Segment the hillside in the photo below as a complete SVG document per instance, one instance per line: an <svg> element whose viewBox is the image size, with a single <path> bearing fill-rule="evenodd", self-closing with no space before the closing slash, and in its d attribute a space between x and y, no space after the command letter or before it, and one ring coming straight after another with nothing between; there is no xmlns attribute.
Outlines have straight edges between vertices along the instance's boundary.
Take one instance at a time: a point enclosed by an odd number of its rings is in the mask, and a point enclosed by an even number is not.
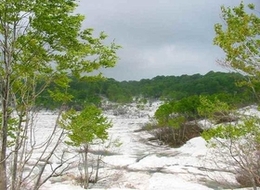
<svg viewBox="0 0 260 190"><path fill-rule="evenodd" d="M192 75L170 76L157 76L151 79L143 79L139 81L117 81L111 78L107 79L100 79L86 78L79 80L75 78L71 78L70 88L70 92L73 96L72 100L69 104L72 106L79 106L88 103L94 103L98 105L100 104L101 98L106 98L110 101L120 103L128 103L132 102L134 98L138 97L140 101L147 101L147 99L158 99L177 100L194 95L206 95L221 94L227 95L237 102L244 104L253 103L254 98L250 90L244 87L239 87L237 84L245 78L243 76L237 73L232 73L214 72L212 71L204 75L196 74ZM48 92L51 90L55 90L55 84L52 84L37 101L38 105L48 108L52 108L58 105L53 102Z"/></svg>

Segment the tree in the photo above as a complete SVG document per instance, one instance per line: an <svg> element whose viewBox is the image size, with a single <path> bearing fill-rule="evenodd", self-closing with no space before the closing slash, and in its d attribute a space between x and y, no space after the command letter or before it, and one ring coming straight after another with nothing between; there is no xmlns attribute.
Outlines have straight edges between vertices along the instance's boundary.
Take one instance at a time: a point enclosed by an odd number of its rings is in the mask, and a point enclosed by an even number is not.
<svg viewBox="0 0 260 190"><path fill-rule="evenodd" d="M255 11L255 7L253 4L249 4L246 8L242 1L239 6L232 8L229 7L227 8L223 6L221 8L222 13L222 17L226 26L219 23L215 24L215 28L216 36L214 39L214 44L220 46L226 54L226 58L218 63L231 68L241 73L247 77L247 82L246 84L252 88L256 96L259 96L255 90L255 86L259 86L260 66L259 62L260 48L260 41L259 37L260 31L259 29L260 25L260 19L257 11ZM248 8L249 10L245 9Z"/></svg>
<svg viewBox="0 0 260 190"><path fill-rule="evenodd" d="M113 43L107 46L103 45L103 41L108 37L102 32L98 37L92 37L93 29L81 29L81 24L84 19L82 15L72 13L77 5L76 0L58 0L54 1L44 0L26 0L22 1L16 0L3 0L0 6L0 70L1 108L0 147L0 189L7 189L8 186L12 189L19 189L22 182L18 178L24 177L18 170L18 160L22 161L26 164L27 160L25 146L28 141L29 132L29 127L33 121L31 115L35 107L35 102L41 93L52 83L54 88L49 92L52 98L61 105L71 100L72 97L68 94L69 83L68 74L79 77L83 74L89 73L102 67L113 67L117 61L116 51L119 47ZM11 182L7 173L8 167L13 169ZM9 143L10 134L12 134L12 144ZM40 187L38 183L33 189L37 189ZM10 151L10 155L6 153Z"/></svg>
<svg viewBox="0 0 260 190"><path fill-rule="evenodd" d="M198 117L197 109L200 105L200 100L198 96L190 96L177 101L172 101L164 104L159 107L155 112L154 116L158 124L161 128L156 135L161 140L173 146L177 147L182 145L190 139L196 136L199 136L202 131L197 125L195 121Z"/></svg>
<svg viewBox="0 0 260 190"><path fill-rule="evenodd" d="M230 114L232 111L232 106L227 103L220 100L219 100L217 96L205 97L207 96L200 96L200 104L197 108L198 115L203 118L210 120L214 123L216 124L221 123L234 121L235 120L235 116Z"/></svg>
<svg viewBox="0 0 260 190"><path fill-rule="evenodd" d="M258 101L259 98L260 70L259 58L260 54L260 41L259 37L260 31L260 19L257 11L255 11L255 7L252 3L246 7L241 1L240 5L233 8L221 6L222 15L225 25L217 23L215 26L216 37L214 39L214 43L222 48L226 54L226 58L218 62L243 74L247 80L239 84L250 86ZM247 181L255 190L260 183L259 166L259 141L260 137L259 128L259 118L256 116L247 116L243 115L239 117L241 121L237 123L232 123L228 125L221 125L215 129L211 129L206 132L206 139L225 139L221 144L221 146L228 150L227 152L240 170L239 173L247 177ZM239 115L236 111L234 114Z"/></svg>
<svg viewBox="0 0 260 190"><path fill-rule="evenodd" d="M214 123L218 123L219 119L215 115L216 111L223 116L227 117L228 116L239 118L239 120L231 120L223 122L216 126L208 129L203 132L202 137L207 141L209 145L213 146L215 150L214 154L226 165L229 165L233 167L225 167L225 169L230 171L236 174L236 179L242 186L247 187L252 187L256 190L260 183L260 161L259 152L260 134L260 130L259 126L260 122L259 118L254 115L248 115L247 110L245 112L239 111L230 110L225 103L217 102L206 102L205 98L203 101L207 104L201 107L200 110L203 115L207 113L209 119ZM223 164L217 163L217 167L223 167Z"/></svg>
<svg viewBox="0 0 260 190"><path fill-rule="evenodd" d="M102 111L93 105L87 106L82 112L78 113L74 110L69 111L63 115L63 119L62 126L64 127L68 134L70 141L67 142L67 144L78 147L82 150L80 151L83 155L84 179L83 183L83 187L87 189L89 185L88 159L88 155L90 144L95 140L99 139L103 141L107 139L108 135L107 130L112 126L106 117L102 115Z"/></svg>

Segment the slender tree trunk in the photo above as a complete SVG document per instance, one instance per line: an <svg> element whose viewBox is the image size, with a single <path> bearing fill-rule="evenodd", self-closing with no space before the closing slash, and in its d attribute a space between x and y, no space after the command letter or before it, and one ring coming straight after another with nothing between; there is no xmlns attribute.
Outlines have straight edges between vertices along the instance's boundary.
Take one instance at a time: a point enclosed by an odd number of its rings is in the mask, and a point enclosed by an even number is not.
<svg viewBox="0 0 260 190"><path fill-rule="evenodd" d="M0 189L3 190L7 189L7 183L6 164L6 158L7 142L8 124L9 115L8 111L9 93L9 79L8 77L2 87L2 121L0 135L1 140L0 161Z"/></svg>
<svg viewBox="0 0 260 190"><path fill-rule="evenodd" d="M83 186L86 190L88 188L89 184L89 180L88 165L88 156L87 158L88 154L87 156L88 152L88 145L84 145L84 164L83 162L84 166L84 182Z"/></svg>
<svg viewBox="0 0 260 190"><path fill-rule="evenodd" d="M19 178L18 164L19 150L21 146L21 139L22 121L22 116L19 116L19 119L18 130L16 134L15 145L14 152L14 156L12 160L13 164L12 163L11 186L11 190L16 190L20 189L20 182L21 180Z"/></svg>
<svg viewBox="0 0 260 190"><path fill-rule="evenodd" d="M95 180L94 182L97 183L98 179L99 171L100 164L101 156L98 156L97 161L96 171Z"/></svg>
<svg viewBox="0 0 260 190"><path fill-rule="evenodd" d="M3 72L1 77L1 91L2 117L0 133L0 185L0 189L3 190L7 189L7 160L6 162L7 156L7 145L8 127L8 123L10 115L10 109L9 111L10 101L10 93L12 65L11 66L12 61L13 57L12 59L13 48L10 42L11 32L11 30L8 22L6 22L7 14L9 13L5 12L0 19L1 23L1 27L3 28L3 33L2 38L3 36L1 47L1 51L0 56L1 54L2 68Z"/></svg>
<svg viewBox="0 0 260 190"><path fill-rule="evenodd" d="M8 35L6 35L5 38L5 51L4 49L3 54L4 70L5 74L6 75L1 78L2 79L1 84L2 84L1 88L2 94L2 102L1 100L2 106L2 119L0 135L1 146L0 155L0 189L3 190L7 189L7 187L6 160L7 142L8 128L9 112L8 107L9 109L10 93L10 52L8 52Z"/></svg>
<svg viewBox="0 0 260 190"><path fill-rule="evenodd" d="M7 189L7 185L6 172L6 165L4 162L0 164L0 189L4 189L3 190Z"/></svg>

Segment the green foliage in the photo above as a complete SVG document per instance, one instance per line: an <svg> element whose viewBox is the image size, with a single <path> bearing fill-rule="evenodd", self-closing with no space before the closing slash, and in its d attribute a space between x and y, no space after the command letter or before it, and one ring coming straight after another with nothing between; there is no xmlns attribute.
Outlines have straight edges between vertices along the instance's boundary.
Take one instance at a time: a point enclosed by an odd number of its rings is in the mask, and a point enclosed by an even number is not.
<svg viewBox="0 0 260 190"><path fill-rule="evenodd" d="M172 101L164 104L159 107L156 111L154 115L154 116L158 123L159 124L163 126L173 126L177 127L181 125L184 122L195 118L199 116L198 115L197 109L200 105L200 101L198 96L189 96L191 97L184 98L178 101Z"/></svg>
<svg viewBox="0 0 260 190"><path fill-rule="evenodd" d="M121 103L127 103L131 102L138 97L142 97L144 101L148 99L161 99L167 101L177 101L190 96L201 95L210 95L217 94L218 98L227 102L241 106L249 104L255 101L253 94L247 86L237 86L237 83L241 83L240 81L244 80L244 78L241 74L233 73L210 72L205 75L192 75L190 76L186 75L175 77L177 76L162 76L151 79L143 79L140 81L125 81L119 82L113 79L95 78L97 79L86 77L80 80L74 77L70 77L69 87L67 91L74 96L70 102L70 106L77 106L86 103L93 103L100 106L100 98L105 97L114 102ZM49 94L45 92L37 100L37 104L41 106L48 107L55 105L51 98L48 98ZM50 90L54 91L56 84L50 84ZM97 99L92 97L100 97ZM63 88L64 91L67 88Z"/></svg>
<svg viewBox="0 0 260 190"><path fill-rule="evenodd" d="M155 135L158 138L171 146L178 147L184 144L188 140L199 135L203 131L197 125L190 121L198 117L197 107L200 105L199 96L189 96L191 97L184 98L178 101L174 101L168 102L160 106L155 112L154 117L156 119L157 123L160 128Z"/></svg>
<svg viewBox="0 0 260 190"><path fill-rule="evenodd" d="M76 110L71 110L65 113L62 118L61 124L64 129L68 132L68 136L70 140L70 141L66 142L70 145L75 146L80 146L82 145L91 143L96 139L107 140L108 136L107 130L112 126L111 124L106 117L102 115L102 111L94 105L89 105L91 106L86 106L82 111L78 112L74 111Z"/></svg>
<svg viewBox="0 0 260 190"><path fill-rule="evenodd" d="M242 1L239 6L233 8L229 8L221 7L222 15L224 21L227 25L227 27L223 27L220 23L215 25L216 36L214 40L214 43L219 46L225 51L226 55L226 61L231 61L231 66L244 72L250 74L254 74L259 71L254 71L254 66L253 64L257 55L259 55L259 47L260 45L258 37L260 33L258 29L260 25L260 19L254 13L248 14ZM251 9L253 7L250 5Z"/></svg>
<svg viewBox="0 0 260 190"><path fill-rule="evenodd" d="M254 10L254 5L250 3L247 7L241 2L239 6L232 8L221 7L222 17L225 23L225 26L219 23L215 25L216 36L214 39L214 43L223 49L226 54L225 63L228 66L242 73L247 77L247 81L243 83L251 88L255 88L259 87L259 81L260 71L259 69L260 41L259 37L260 33L259 26L260 28L260 19L258 15L258 12ZM258 97L259 92L259 88L253 93Z"/></svg>
<svg viewBox="0 0 260 190"><path fill-rule="evenodd" d="M251 3L246 7L242 1L240 5L232 8L222 6L221 8L224 25L220 24L215 24L216 37L214 39L214 44L217 45L224 50L226 57L224 61L220 61L220 63L241 73L246 80L237 82L238 85L247 87L247 90L242 93L255 101L259 99L260 69L259 70L260 42L259 36L260 32L260 19L255 10L255 6ZM223 102L216 100L201 99L203 103L199 110L200 114L207 117L212 118L216 116L216 113L221 113L224 115L230 115L238 117L240 121L231 123L218 125L203 132L202 136L212 144L221 148L221 153L223 153L234 161L234 168L239 168L240 181L238 180L241 184L250 186L256 189L259 184L259 157L254 153L258 153L260 140L260 127L259 129L260 119L256 116L249 116L240 114L236 111L231 112L229 102ZM255 94L253 97L249 94ZM253 91L250 93L248 89ZM248 104L251 100L247 100ZM214 139L214 141L209 140Z"/></svg>
<svg viewBox="0 0 260 190"><path fill-rule="evenodd" d="M19 122L18 118L13 117L9 117L11 118L8 121L8 131L7 131L9 139L8 137L8 139L7 146L10 147L14 146L15 142L15 140L17 137L17 133L21 132L23 131L19 131L20 129L18 128L19 124ZM2 114L4 113L0 112L0 125L2 125Z"/></svg>
<svg viewBox="0 0 260 190"><path fill-rule="evenodd" d="M160 125L167 125L168 121L169 123L169 118L172 113L173 113L173 109L171 104L170 103L166 103L160 106L159 107L156 111L154 115L155 118Z"/></svg>
<svg viewBox="0 0 260 190"><path fill-rule="evenodd" d="M198 107L201 103L199 97L200 96L190 96L185 98L184 98L178 101L172 103L173 105L173 111L176 113L181 114L187 117L188 118L196 118L198 115L197 109Z"/></svg>
<svg viewBox="0 0 260 190"><path fill-rule="evenodd" d="M25 168L36 148L37 142L28 142L29 140L34 141L34 122L33 114L37 106L60 108L61 105L68 105L73 99L73 95L69 89L71 81L69 77L81 78L101 68L107 68L115 66L117 59L116 52L119 47L113 42L109 45L106 40L106 36L103 32L96 36L90 28L82 29L82 23L85 17L79 14L73 13L77 6L78 1L74 0L54 0L56 1L44 0L37 1L31 0L3 0L0 4L0 80L1 118L0 137L1 141L0 146L0 189L21 189L24 181L31 181L30 186L31 189L39 189L41 186L52 174L46 176L44 170L49 159L53 156L53 151L58 147L59 141L46 157L46 161L39 171L37 176L32 178L33 171L34 166L31 167L31 171L24 175ZM78 116L78 124L82 124L84 117L88 116L83 113ZM99 131L95 131L96 137L105 138L106 134ZM46 142L42 144L44 150L43 155L50 144ZM12 168L12 172L7 175L7 168ZM86 140L91 140L91 136L88 136ZM53 141L52 136L47 141ZM75 124L77 122L72 119Z"/></svg>
<svg viewBox="0 0 260 190"><path fill-rule="evenodd" d="M231 110L231 107L226 102L220 101L217 97L213 96L213 97L200 96L200 106L197 107L198 114L202 117L209 118L207 119L212 119L214 120L218 114L229 114Z"/></svg>
<svg viewBox="0 0 260 190"><path fill-rule="evenodd" d="M80 147L83 158L83 163L84 167L83 168L84 172L83 185L86 190L89 184L88 157L89 145L94 141L99 139L103 141L108 138L108 133L107 131L112 125L104 115L103 117L102 111L93 104L85 107L82 111L78 112L72 109L62 114L62 118L60 121L60 125L67 131L67 135L70 141L66 141L67 144L73 146Z"/></svg>
<svg viewBox="0 0 260 190"><path fill-rule="evenodd" d="M179 130L185 123L186 121L187 123L187 117L186 119L183 115L180 115L170 118L166 126L168 126L173 129L175 130ZM173 132L176 133L176 131Z"/></svg>
<svg viewBox="0 0 260 190"><path fill-rule="evenodd" d="M0 76L0 81L6 81L5 77L10 77L10 94L15 94L19 104L25 101L21 99L25 96L24 90L27 96L31 96L26 103L32 106L35 102L35 97L38 105L45 106L49 103L50 106L56 105L56 107L64 103L71 101L72 95L68 91L70 81L68 77L70 75L80 78L84 74L90 73L100 68L104 68L113 67L117 60L116 52L119 46L114 43L108 45L104 45L107 36L102 32L99 36L94 37L92 28L82 29L81 23L84 19L83 15L73 13L77 5L77 1L73 0L68 0L51 1L45 0L39 1L22 1L12 0L10 1L4 1L0 7L0 18L1 22L0 29L0 38L3 39L1 45L3 50L0 54L5 58L1 59ZM9 52L8 57L5 52ZM42 97L38 98L39 94Z"/></svg>
<svg viewBox="0 0 260 190"><path fill-rule="evenodd" d="M208 96L203 95L199 96L192 96L182 99L178 101L172 101L161 105L155 112L154 116L157 122L161 126L168 126L178 128L189 121L191 121L202 118L206 118L216 122L217 123L232 121L232 116L230 116L231 111L233 110L231 105L218 99L218 96L214 95Z"/></svg>
<svg viewBox="0 0 260 190"><path fill-rule="evenodd" d="M202 137L206 140L208 141L213 138L217 138L233 140L237 140L250 134L252 142L255 142L260 143L260 129L259 127L260 121L258 118L254 117L243 117L240 123L235 124L220 125L214 128L209 129L203 132Z"/></svg>

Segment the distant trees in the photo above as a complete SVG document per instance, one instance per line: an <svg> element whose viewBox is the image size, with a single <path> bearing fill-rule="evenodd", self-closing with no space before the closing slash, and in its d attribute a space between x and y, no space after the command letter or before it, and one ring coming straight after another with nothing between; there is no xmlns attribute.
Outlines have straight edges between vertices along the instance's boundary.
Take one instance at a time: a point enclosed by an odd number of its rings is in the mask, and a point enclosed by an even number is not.
<svg viewBox="0 0 260 190"><path fill-rule="evenodd" d="M24 175L25 170L33 152L36 150L37 142L34 132L35 123L34 122L36 103L46 105L51 98L55 104L55 108L63 108L63 105L72 100L72 96L69 91L69 86L71 79L67 76L71 75L78 78L101 67L113 67L117 61L116 51L119 47L113 43L109 45L102 45L107 36L103 33L95 37L92 34L94 29L87 29L81 30L81 24L84 19L82 15L72 13L78 4L75 0L61 0L55 1L43 0L39 1L29 0L20 1L14 0L2 0L0 7L0 97L1 101L0 138L0 190L8 189L17 190L27 184L29 189L39 189L41 186L52 174L51 172L46 179L41 178L48 161L52 155L44 148L46 154L42 153L40 158L46 158L38 176L35 176L33 170ZM44 147L48 147L53 138L48 138L44 144ZM56 134L58 121L53 128L52 137ZM36 168L38 160L32 168ZM53 149L49 152L53 153L55 149Z"/></svg>
<svg viewBox="0 0 260 190"><path fill-rule="evenodd" d="M211 71L205 75L195 74L196 75L170 76L158 76L152 79L143 79L139 81L124 81L120 82L113 79L101 79L97 80L89 79L83 79L79 80L74 77L70 78L71 82L69 83L70 87L68 90L73 96L70 106L75 106L79 107L85 102L93 103L99 106L101 98L106 98L112 102L125 103L132 102L134 98L141 97L151 99L158 99L170 101L171 100L179 100L186 97L196 95L201 95L224 94L230 97L228 100L241 105L250 103L255 101L253 94L247 86L240 87L235 85L244 79L243 75L236 73L224 73ZM44 92L37 100L37 104L42 107L51 108L57 106L57 103L49 101L48 92ZM54 88L51 84L50 89Z"/></svg>

